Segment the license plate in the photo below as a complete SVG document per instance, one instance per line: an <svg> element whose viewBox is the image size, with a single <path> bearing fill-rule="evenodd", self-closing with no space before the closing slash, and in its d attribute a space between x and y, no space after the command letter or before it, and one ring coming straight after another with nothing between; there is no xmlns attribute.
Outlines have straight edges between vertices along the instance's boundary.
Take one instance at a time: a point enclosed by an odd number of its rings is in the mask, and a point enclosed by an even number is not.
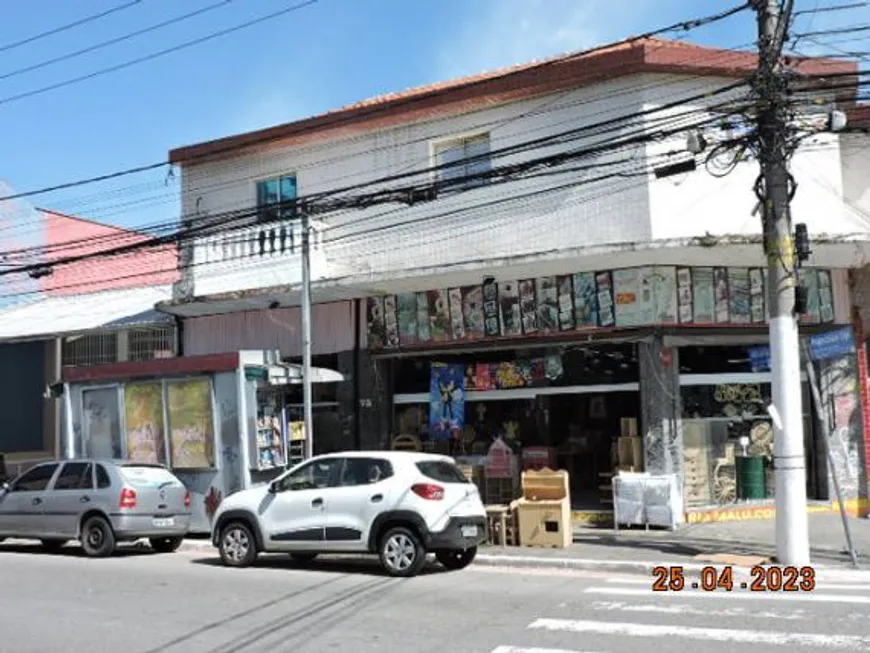
<svg viewBox="0 0 870 653"><path fill-rule="evenodd" d="M461 533L463 537L473 537L477 536L478 532L478 527L475 525L470 525L466 526L461 526Z"/></svg>
<svg viewBox="0 0 870 653"><path fill-rule="evenodd" d="M154 518L152 524L156 527L170 527L174 525L174 518Z"/></svg>

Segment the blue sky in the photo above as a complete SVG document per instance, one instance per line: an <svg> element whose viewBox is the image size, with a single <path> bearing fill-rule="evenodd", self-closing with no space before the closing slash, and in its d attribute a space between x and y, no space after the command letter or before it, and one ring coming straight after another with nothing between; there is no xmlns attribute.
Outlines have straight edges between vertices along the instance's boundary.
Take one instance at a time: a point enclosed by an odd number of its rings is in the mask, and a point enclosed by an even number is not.
<svg viewBox="0 0 870 653"><path fill-rule="evenodd" d="M736 4L736 0L394 0L324 0L271 21L156 60L58 90L8 103L6 98L154 52L292 5L295 0L236 0L190 20L67 61L2 79L9 73L212 4L216 0L142 0L137 6L78 28L13 49L0 50L0 177L21 192L164 159L173 147L285 122L375 95L616 40L680 20L714 12ZM34 198L32 203L129 226L159 223L177 216L177 181L164 185L163 171ZM4 3L0 32L0 46L126 2L121 0L40 0ZM755 38L754 14L748 12L715 26L693 31L687 38L697 42L730 47L746 45ZM868 22L870 9L851 11L849 22ZM830 4L830 0L798 0L798 9ZM816 30L830 18L813 18Z"/></svg>

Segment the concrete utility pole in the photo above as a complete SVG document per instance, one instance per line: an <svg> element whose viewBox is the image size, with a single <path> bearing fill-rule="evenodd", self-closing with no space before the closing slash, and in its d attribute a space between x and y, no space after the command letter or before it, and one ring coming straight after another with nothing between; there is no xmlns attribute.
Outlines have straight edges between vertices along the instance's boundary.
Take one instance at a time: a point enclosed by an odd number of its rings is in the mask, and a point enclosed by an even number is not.
<svg viewBox="0 0 870 653"><path fill-rule="evenodd" d="M795 315L796 281L795 256L789 205L791 179L787 166L787 83L780 66L781 52L794 2L787 0L781 13L779 0L754 0L758 17L759 63L757 80L760 177L756 187L762 206L764 244L768 268L769 335L771 356L774 447L777 561L781 564L800 566L810 564L806 494L806 478L802 411L801 371L798 323Z"/></svg>
<svg viewBox="0 0 870 653"><path fill-rule="evenodd" d="M310 263L310 225L308 213L304 208L301 213L302 247L301 246L302 288L301 308L302 328L303 386L303 412L305 443L305 459L313 457L313 435L311 361L311 286Z"/></svg>

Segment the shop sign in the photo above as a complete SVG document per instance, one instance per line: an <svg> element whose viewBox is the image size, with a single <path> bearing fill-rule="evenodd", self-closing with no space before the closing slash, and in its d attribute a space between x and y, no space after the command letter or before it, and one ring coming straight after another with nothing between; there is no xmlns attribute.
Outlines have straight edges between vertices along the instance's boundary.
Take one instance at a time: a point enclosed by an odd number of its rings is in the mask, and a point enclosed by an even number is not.
<svg viewBox="0 0 870 653"><path fill-rule="evenodd" d="M810 354L812 359L816 361L826 360L845 357L855 353L855 342L853 333L851 327L846 327L829 332L810 336L809 341Z"/></svg>

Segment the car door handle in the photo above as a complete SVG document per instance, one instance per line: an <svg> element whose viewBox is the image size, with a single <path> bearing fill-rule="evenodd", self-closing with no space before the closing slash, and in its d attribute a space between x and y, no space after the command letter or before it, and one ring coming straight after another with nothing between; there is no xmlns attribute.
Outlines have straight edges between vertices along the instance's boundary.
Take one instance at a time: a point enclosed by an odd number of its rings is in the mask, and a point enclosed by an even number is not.
<svg viewBox="0 0 870 653"><path fill-rule="evenodd" d="M34 505L38 505L42 503L44 501L40 498L35 498L32 500L32 504Z"/></svg>
<svg viewBox="0 0 870 653"><path fill-rule="evenodd" d="M87 503L91 501L90 497L85 495L85 496L80 497L80 502L85 503Z"/></svg>
<svg viewBox="0 0 870 653"><path fill-rule="evenodd" d="M381 494L376 494L371 497L371 500L374 504L383 500L383 495Z"/></svg>
<svg viewBox="0 0 870 653"><path fill-rule="evenodd" d="M322 498L319 498L312 500L311 504L312 508L318 508L323 506L323 500Z"/></svg>

